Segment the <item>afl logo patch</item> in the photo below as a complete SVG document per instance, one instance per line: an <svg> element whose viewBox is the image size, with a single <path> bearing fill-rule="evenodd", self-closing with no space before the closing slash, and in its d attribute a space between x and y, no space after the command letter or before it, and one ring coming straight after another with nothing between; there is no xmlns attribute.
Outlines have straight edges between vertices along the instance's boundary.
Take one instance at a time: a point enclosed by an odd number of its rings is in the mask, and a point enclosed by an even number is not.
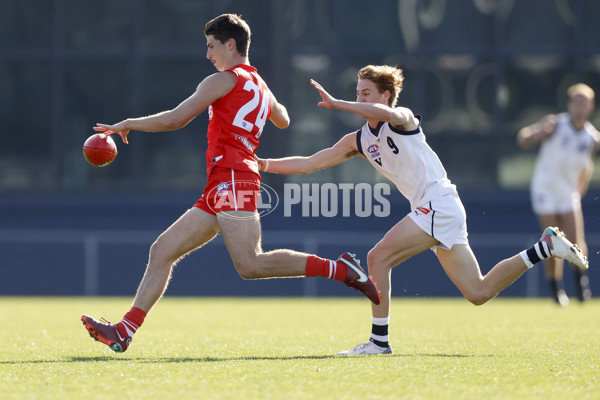
<svg viewBox="0 0 600 400"><path fill-rule="evenodd" d="M217 188L217 192L221 192L225 190L229 189L230 185L228 182L222 182L218 184Z"/></svg>
<svg viewBox="0 0 600 400"><path fill-rule="evenodd" d="M375 144L374 144L370 146L369 146L367 150L368 150L369 153L375 153L379 150L379 146Z"/></svg>

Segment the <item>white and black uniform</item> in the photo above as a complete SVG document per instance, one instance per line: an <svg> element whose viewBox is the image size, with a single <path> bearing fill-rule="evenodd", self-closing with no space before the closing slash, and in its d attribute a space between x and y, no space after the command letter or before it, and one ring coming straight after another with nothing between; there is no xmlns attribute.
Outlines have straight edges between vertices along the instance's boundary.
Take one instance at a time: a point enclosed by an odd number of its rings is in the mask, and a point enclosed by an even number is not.
<svg viewBox="0 0 600 400"><path fill-rule="evenodd" d="M579 179L591 157L596 143L600 140L598 132L590 122L586 122L582 130L578 131L572 125L569 114L563 113L558 115L558 123L555 131L550 138L542 142L536 163L531 184L531 194L533 210L537 215L566 213L581 208L581 201L578 186Z"/></svg>
<svg viewBox="0 0 600 400"><path fill-rule="evenodd" d="M447 177L444 167L436 154L427 143L421 127L421 115L416 115L420 125L413 131L404 131L394 128L388 123L380 122L376 129L372 129L367 122L357 133L357 148L379 172L394 183L402 195L409 200L411 208L409 215L414 222L428 234L440 241L442 249L450 249L455 244L468 244L468 237L466 225L466 214L455 187Z"/></svg>

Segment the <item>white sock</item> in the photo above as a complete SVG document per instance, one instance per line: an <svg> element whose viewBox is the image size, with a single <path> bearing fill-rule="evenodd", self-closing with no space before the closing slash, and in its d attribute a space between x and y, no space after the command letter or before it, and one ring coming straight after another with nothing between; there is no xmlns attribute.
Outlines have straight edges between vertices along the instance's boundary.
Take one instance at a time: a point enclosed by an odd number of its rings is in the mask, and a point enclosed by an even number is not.
<svg viewBox="0 0 600 400"><path fill-rule="evenodd" d="M372 323L376 325L389 325L390 317L388 316L389 317L379 318L373 317L372 319Z"/></svg>
<svg viewBox="0 0 600 400"><path fill-rule="evenodd" d="M528 256L526 250L524 250L519 253L519 254L523 260L526 265L528 269L532 268L534 264L530 261Z"/></svg>

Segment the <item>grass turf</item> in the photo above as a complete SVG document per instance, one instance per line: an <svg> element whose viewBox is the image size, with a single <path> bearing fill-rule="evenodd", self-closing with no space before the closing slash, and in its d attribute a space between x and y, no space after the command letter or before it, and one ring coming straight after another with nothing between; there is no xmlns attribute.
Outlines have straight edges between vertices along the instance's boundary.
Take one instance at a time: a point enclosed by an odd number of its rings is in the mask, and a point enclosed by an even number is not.
<svg viewBox="0 0 600 400"><path fill-rule="evenodd" d="M89 337L78 319L84 313L117 321L129 307L131 298L30 298L0 297L0 313L3 323L0 332L0 398L5 399L108 399L344 399L600 399L600 301L595 300L561 309L547 299L497 299L481 307L472 306L463 299L395 299L392 304L391 339L394 354L389 356L342 358L333 355L367 339L370 331L370 307L365 299L229 298L164 298L153 310L126 353L115 354Z"/></svg>

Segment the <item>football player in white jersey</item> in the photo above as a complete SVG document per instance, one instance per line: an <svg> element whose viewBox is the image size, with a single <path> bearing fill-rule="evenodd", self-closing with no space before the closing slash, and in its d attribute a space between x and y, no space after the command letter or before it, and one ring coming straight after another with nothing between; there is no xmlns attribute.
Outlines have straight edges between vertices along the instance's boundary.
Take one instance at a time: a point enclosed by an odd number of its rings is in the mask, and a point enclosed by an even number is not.
<svg viewBox="0 0 600 400"><path fill-rule="evenodd" d="M559 227L569 239L578 245L586 256L588 251L584 231L584 220L581 205L581 198L587 190L593 170L593 158L600 142L600 134L588 120L594 109L594 90L581 82L568 88L567 112L556 115L549 115L532 125L523 128L518 132L517 140L520 146L527 149L541 143L531 184L532 207L542 227L550 225ZM551 258L545 261L546 274L555 301L563 306L569 305L569 300L564 288L563 279L563 260ZM589 299L591 294L587 272L575 267L578 300L583 301Z"/></svg>
<svg viewBox="0 0 600 400"><path fill-rule="evenodd" d="M381 293L381 303L372 307L372 330L369 340L339 355L386 354L392 353L388 332L391 290L391 269L411 257L428 249L434 250L444 270L465 297L475 305L480 305L493 298L541 259L552 257L566 258L582 268L588 268L587 260L576 246L572 245L557 228L546 228L540 241L530 248L499 262L486 275L482 274L477 261L468 243L465 210L438 157L427 144L421 126L421 118L407 108L395 106L404 80L401 70L395 67L369 65L359 71L355 102L339 100L333 97L317 82L310 81L323 99L318 105L325 108L345 110L362 116L367 122L358 132L349 133L331 147L320 151L308 157L290 157L279 159L259 159L259 167L262 171L292 174L304 174L339 164L355 156L363 156L376 169L395 183L399 190L411 203L411 212L387 232L384 236L369 252L367 257L368 269Z"/></svg>

